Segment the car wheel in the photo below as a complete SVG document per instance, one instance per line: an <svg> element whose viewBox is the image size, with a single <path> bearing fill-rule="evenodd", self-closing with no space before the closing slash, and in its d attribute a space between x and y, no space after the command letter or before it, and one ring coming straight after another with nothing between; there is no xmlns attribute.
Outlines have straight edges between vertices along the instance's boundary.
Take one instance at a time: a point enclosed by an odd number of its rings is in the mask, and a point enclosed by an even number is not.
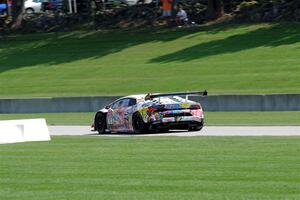
<svg viewBox="0 0 300 200"><path fill-rule="evenodd" d="M28 8L25 10L27 14L31 14L35 12L34 11L32 8Z"/></svg>
<svg viewBox="0 0 300 200"><path fill-rule="evenodd" d="M137 112L133 114L132 119L132 126L133 124L134 133L138 134L143 133L147 133L149 132L149 128L148 124L144 123L143 119L140 113Z"/></svg>
<svg viewBox="0 0 300 200"><path fill-rule="evenodd" d="M107 125L106 121L106 117L105 114L101 113L97 113L96 117L95 118L95 127L99 134L104 134L106 131Z"/></svg>

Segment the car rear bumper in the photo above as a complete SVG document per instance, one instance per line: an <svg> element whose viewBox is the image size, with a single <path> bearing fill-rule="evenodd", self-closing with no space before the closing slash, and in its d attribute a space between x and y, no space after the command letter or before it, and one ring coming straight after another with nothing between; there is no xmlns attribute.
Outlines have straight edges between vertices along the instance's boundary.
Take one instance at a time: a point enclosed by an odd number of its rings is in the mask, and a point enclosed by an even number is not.
<svg viewBox="0 0 300 200"><path fill-rule="evenodd" d="M161 122L155 121L157 122L152 122L150 125L150 129L161 129L159 128L165 129L163 128L172 129L189 129L191 127L200 127L204 125L204 120L203 118L199 118L195 120L180 120L182 121L170 120L165 122Z"/></svg>
<svg viewBox="0 0 300 200"><path fill-rule="evenodd" d="M152 121L151 124L155 124L170 123L188 122L202 122L203 120L203 118L192 116L175 116L171 117L164 117L158 120Z"/></svg>

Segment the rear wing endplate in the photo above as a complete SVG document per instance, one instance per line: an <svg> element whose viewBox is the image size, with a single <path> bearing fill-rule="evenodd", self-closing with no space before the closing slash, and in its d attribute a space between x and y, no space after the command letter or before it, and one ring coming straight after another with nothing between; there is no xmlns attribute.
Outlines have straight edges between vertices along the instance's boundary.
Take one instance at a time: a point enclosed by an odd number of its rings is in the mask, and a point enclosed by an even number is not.
<svg viewBox="0 0 300 200"><path fill-rule="evenodd" d="M207 90L205 90L202 92L198 91L194 92L186 92L170 93L166 93L154 94L150 94L150 93L146 95L145 100L150 100L154 98L164 97L173 96L186 96L186 100L188 97L189 96L207 96L208 94Z"/></svg>

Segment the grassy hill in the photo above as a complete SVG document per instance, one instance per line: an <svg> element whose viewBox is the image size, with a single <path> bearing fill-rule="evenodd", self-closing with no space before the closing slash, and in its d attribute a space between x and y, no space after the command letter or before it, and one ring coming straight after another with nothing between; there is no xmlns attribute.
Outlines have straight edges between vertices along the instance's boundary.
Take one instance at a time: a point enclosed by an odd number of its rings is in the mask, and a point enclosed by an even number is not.
<svg viewBox="0 0 300 200"><path fill-rule="evenodd" d="M218 94L239 93L300 93L300 23L285 23L283 24L249 24L243 25L233 24L185 29L154 29L102 31L82 31L67 33L22 35L5 37L0 38L0 97L65 96L108 95L122 95L134 93L180 91L208 89L210 93Z"/></svg>

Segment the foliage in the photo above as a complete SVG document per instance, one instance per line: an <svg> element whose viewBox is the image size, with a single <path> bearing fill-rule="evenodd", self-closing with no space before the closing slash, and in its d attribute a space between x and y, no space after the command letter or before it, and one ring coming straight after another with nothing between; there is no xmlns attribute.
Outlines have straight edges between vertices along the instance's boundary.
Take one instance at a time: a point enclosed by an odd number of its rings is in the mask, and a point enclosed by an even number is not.
<svg viewBox="0 0 300 200"><path fill-rule="evenodd" d="M88 22L86 21L93 22L96 28L122 28L135 27L160 26L164 24L161 8L157 6L155 2L148 4L139 4L131 6L127 6L123 4L107 7L104 9L100 6L95 6L93 1L93 12L92 10L93 16L91 17L85 14L75 14L71 15L67 13L59 12L60 13L50 12L36 14L24 15L19 18L18 22L20 22L19 27L20 31L25 32L40 32L63 31L73 30L78 24L82 24ZM190 22L195 22L198 24L202 24L208 22L217 17L222 17L223 14L233 21L244 22L248 22L293 21L300 21L300 2L291 0L208 0L179 0L178 3L182 4L188 15ZM4 25L2 19L0 19L0 27ZM177 11L174 8L174 17ZM3 26L0 30L3 32Z"/></svg>
<svg viewBox="0 0 300 200"><path fill-rule="evenodd" d="M258 2L254 0L252 1L244 1L240 4L238 8L242 11L240 12L243 12L247 10L250 10L254 8L258 5Z"/></svg>
<svg viewBox="0 0 300 200"><path fill-rule="evenodd" d="M284 20L295 21L300 21L300 5L299 1L287 0L245 0L247 1L242 1L237 7L237 12L235 12L237 17L237 19L243 20L258 21L280 21Z"/></svg>

